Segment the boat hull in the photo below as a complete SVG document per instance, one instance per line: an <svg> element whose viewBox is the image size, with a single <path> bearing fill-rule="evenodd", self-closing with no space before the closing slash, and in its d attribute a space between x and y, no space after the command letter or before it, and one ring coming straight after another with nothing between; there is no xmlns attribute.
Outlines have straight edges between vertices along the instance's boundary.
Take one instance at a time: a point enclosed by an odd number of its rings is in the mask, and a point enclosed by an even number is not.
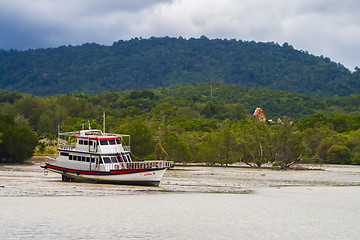
<svg viewBox="0 0 360 240"><path fill-rule="evenodd" d="M85 182L108 183L114 184L133 185L154 186L158 186L162 177L166 170L166 168L137 169L125 169L105 171L86 171L66 168L58 166L48 163L43 168L45 168L53 172L61 174L64 181L80 181Z"/></svg>

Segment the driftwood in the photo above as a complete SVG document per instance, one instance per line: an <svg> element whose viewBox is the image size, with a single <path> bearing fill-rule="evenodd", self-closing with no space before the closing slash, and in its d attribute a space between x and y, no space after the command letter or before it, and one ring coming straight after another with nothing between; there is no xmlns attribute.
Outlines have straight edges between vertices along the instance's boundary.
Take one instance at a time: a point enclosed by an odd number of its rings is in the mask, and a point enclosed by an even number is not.
<svg viewBox="0 0 360 240"><path fill-rule="evenodd" d="M287 169L289 168L296 163L297 163L301 160L303 155L305 151L305 148L302 153L301 151L301 153L296 160L292 161L293 162L284 163L280 165L280 169Z"/></svg>
<svg viewBox="0 0 360 240"><path fill-rule="evenodd" d="M247 165L253 168L260 168L261 167L261 163L250 163L246 161L248 160L244 159L243 162Z"/></svg>

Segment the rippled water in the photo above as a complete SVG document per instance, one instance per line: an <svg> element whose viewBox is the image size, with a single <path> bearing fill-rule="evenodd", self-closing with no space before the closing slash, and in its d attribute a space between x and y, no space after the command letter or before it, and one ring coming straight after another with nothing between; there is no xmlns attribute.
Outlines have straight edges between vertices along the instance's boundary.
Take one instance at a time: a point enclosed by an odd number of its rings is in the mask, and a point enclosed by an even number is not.
<svg viewBox="0 0 360 240"><path fill-rule="evenodd" d="M79 183L65 183L60 181L60 176L52 173L44 177L36 164L28 166L0 166L0 239L7 239L223 239L360 239L359 225L360 219L360 168L351 166L327 166L321 171L280 171L233 168L212 168L198 167L184 168L167 172L159 188Z"/></svg>

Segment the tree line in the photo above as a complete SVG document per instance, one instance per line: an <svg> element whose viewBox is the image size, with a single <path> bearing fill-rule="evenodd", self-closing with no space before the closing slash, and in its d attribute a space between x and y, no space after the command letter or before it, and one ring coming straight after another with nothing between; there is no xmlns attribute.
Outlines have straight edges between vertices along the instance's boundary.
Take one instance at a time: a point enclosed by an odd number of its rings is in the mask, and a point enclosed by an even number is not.
<svg viewBox="0 0 360 240"><path fill-rule="evenodd" d="M8 129L27 129L26 132L40 138L54 138L59 124L62 131L73 131L87 128L90 123L92 129L102 128L102 111L106 111L106 127L108 132L122 133L131 135L132 152L135 159L154 159L154 146L159 142L163 142L167 155L167 159L179 162L202 162L210 164L229 164L241 161L253 167L259 167L266 163L270 163L281 168L286 168L297 162L307 162L353 164L360 164L360 124L359 101L352 101L359 98L359 95L327 97L322 98L279 91L249 88L236 85L217 83L213 84L212 97L210 83L148 90L135 90L119 92L104 92L97 94L70 94L41 97L4 91L7 96L0 105L1 114L6 121L0 121L1 128L0 145L2 150L8 149L9 140L5 137ZM268 118L275 121L262 122L251 115L257 106L262 106ZM10 135L16 135L25 130L12 130ZM23 141L22 146L34 147L32 140L27 144ZM1 155L1 159L10 159L4 155ZM14 159L19 160L18 155Z"/></svg>

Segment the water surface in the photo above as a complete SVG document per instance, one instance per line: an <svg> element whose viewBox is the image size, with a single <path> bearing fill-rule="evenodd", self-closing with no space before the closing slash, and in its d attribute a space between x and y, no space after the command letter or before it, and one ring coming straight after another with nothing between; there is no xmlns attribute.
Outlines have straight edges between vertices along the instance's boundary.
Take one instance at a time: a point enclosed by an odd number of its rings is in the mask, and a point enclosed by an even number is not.
<svg viewBox="0 0 360 240"><path fill-rule="evenodd" d="M142 187L80 183L63 183L59 175L50 173L44 176L39 165L0 165L0 239L220 239L360 239L359 225L360 219L360 167L352 166L322 166L322 170L300 171L276 171L265 169L221 168L191 167L168 171L159 187Z"/></svg>

